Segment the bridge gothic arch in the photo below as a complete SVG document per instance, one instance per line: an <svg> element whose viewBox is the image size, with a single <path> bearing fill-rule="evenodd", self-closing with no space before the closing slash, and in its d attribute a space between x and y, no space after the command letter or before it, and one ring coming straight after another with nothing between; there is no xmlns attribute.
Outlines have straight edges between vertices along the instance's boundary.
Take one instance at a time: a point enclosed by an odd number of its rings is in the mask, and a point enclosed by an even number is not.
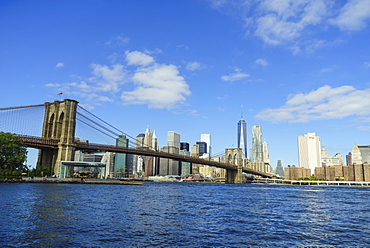
<svg viewBox="0 0 370 248"><path fill-rule="evenodd" d="M243 160L242 153L242 149L240 148L233 148L229 149L225 149L225 156L227 159L227 163L235 165L237 165L238 169L236 170L227 170L226 173L226 178L225 178L227 183L242 183L242 164Z"/></svg>
<svg viewBox="0 0 370 248"><path fill-rule="evenodd" d="M60 170L60 161L73 161L74 157L75 145L74 141L75 139L76 117L78 102L70 99L65 99L64 101L45 102L45 107L44 120L42 132L42 138L55 138L59 139L58 150L46 149L39 151L37 166L40 167L49 168L52 173L59 176Z"/></svg>

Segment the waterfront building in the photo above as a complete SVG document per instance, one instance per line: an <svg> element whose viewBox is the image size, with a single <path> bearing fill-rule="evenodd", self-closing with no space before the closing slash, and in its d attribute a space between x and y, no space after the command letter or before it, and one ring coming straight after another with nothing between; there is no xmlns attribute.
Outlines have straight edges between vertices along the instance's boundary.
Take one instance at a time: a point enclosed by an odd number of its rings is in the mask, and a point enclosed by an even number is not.
<svg viewBox="0 0 370 248"><path fill-rule="evenodd" d="M174 131L168 131L168 136L167 145L171 147L177 147L175 148L180 149L180 133L178 133Z"/></svg>
<svg viewBox="0 0 370 248"><path fill-rule="evenodd" d="M105 170L105 175L109 176L110 177L117 177L116 173L115 172L115 153L113 152L105 152L103 155L101 162L106 164Z"/></svg>
<svg viewBox="0 0 370 248"><path fill-rule="evenodd" d="M127 154L123 153L117 153L115 156L115 167L113 173L115 177L124 177L125 173L126 175L127 159ZM125 135L119 135L117 139L116 140L116 146L119 147L128 147L129 140L127 139Z"/></svg>
<svg viewBox="0 0 370 248"><path fill-rule="evenodd" d="M237 124L237 148L241 148L242 150L242 154L243 158L246 158L247 156L247 136L246 131L247 125L245 121L244 119L243 121L243 116L241 116L241 118Z"/></svg>
<svg viewBox="0 0 370 248"><path fill-rule="evenodd" d="M360 150L356 144L354 144L354 146L352 150L352 165L357 164L362 164L362 158Z"/></svg>
<svg viewBox="0 0 370 248"><path fill-rule="evenodd" d="M186 177L192 173L191 170L191 164L192 163L188 162L181 161L180 163L181 173L181 177ZM189 156L190 156L190 152L187 150L180 150L179 153L180 155Z"/></svg>
<svg viewBox="0 0 370 248"><path fill-rule="evenodd" d="M252 128L252 148L251 161L254 162L263 162L263 153L262 134L262 126L258 125L254 125Z"/></svg>
<svg viewBox="0 0 370 248"><path fill-rule="evenodd" d="M264 140L262 147L263 145L263 162L268 163L270 163L270 160L268 148L268 143L265 141Z"/></svg>
<svg viewBox="0 0 370 248"><path fill-rule="evenodd" d="M206 153L209 153L211 157L211 135L209 134L201 134L200 140L201 142L205 142L206 144Z"/></svg>
<svg viewBox="0 0 370 248"><path fill-rule="evenodd" d="M298 137L298 147L299 163L300 167L304 168L308 168L311 170L311 174L315 173L314 172L315 167L321 167L321 156L320 137L315 134L317 133L308 133L306 134Z"/></svg>
<svg viewBox="0 0 370 248"><path fill-rule="evenodd" d="M181 171L179 162L171 159L164 158L160 158L159 161L159 174L160 176L173 175L181 175ZM161 152L164 152L174 154L179 154L179 150L177 147L171 146L166 146L161 148Z"/></svg>

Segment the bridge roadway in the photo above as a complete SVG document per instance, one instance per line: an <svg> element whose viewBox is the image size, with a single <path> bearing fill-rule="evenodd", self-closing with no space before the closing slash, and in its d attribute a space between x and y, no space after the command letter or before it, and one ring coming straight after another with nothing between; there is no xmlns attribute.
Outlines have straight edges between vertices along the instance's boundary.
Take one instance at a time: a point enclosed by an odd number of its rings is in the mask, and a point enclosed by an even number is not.
<svg viewBox="0 0 370 248"><path fill-rule="evenodd" d="M159 152L150 150L121 147L114 146L110 145L97 144L85 142L76 142L73 144L77 150L91 151L98 152L111 152L131 154L164 158L171 159L178 161L188 162L197 164L201 164L225 169L230 170L237 170L238 167L236 165L209 160L200 159L200 158L168 153L164 152ZM59 139L48 138L44 138L32 136L20 135L16 135L21 138L25 145L29 147L40 149L58 149ZM261 176L264 177L271 178L270 174L244 167L242 169L243 172Z"/></svg>

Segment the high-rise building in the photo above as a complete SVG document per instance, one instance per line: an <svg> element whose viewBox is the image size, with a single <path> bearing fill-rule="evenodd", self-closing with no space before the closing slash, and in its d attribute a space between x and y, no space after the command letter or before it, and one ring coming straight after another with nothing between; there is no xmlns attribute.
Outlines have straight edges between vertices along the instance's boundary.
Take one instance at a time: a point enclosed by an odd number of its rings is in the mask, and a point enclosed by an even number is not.
<svg viewBox="0 0 370 248"><path fill-rule="evenodd" d="M115 156L114 176L117 177L124 177L126 176L127 168L127 154L123 153L116 153ZM128 147L129 140L127 139L125 135L119 135L117 139L116 140L116 146L119 147Z"/></svg>
<svg viewBox="0 0 370 248"><path fill-rule="evenodd" d="M324 143L322 143L321 148L321 165L324 166L342 166L344 163L344 161L342 157L341 153L337 153L334 157L329 156L328 154L325 146Z"/></svg>
<svg viewBox="0 0 370 248"><path fill-rule="evenodd" d="M299 163L300 167L304 168L308 168L311 169L311 174L315 173L314 172L315 167L321 167L321 154L320 137L315 135L317 134L315 133L308 133L306 134L298 137L298 147Z"/></svg>
<svg viewBox="0 0 370 248"><path fill-rule="evenodd" d="M135 148L144 147L144 144L145 134L141 133L142 134L138 134L135 138Z"/></svg>
<svg viewBox="0 0 370 248"><path fill-rule="evenodd" d="M244 122L243 118L242 116L237 125L237 148L241 148L242 150L243 159L247 157L247 136L246 131L247 125L245 121Z"/></svg>
<svg viewBox="0 0 370 248"><path fill-rule="evenodd" d="M262 126L258 125L254 125L252 128L252 152L251 161L254 162L263 162L263 153L262 134Z"/></svg>
<svg viewBox="0 0 370 248"><path fill-rule="evenodd" d="M198 144L199 150L199 156L201 156L205 153L208 153L207 148L207 143L205 142L199 141L201 142L196 142L197 146Z"/></svg>
<svg viewBox="0 0 370 248"><path fill-rule="evenodd" d="M284 170L282 166L281 160L279 160L277 161L277 165L276 169L275 174L281 177L284 177Z"/></svg>
<svg viewBox="0 0 370 248"><path fill-rule="evenodd" d="M153 150L158 151L158 140L156 136L155 131L154 131L152 135L152 148Z"/></svg>
<svg viewBox="0 0 370 248"><path fill-rule="evenodd" d="M148 126L145 132L144 137L143 143L143 147L147 147L151 150L155 150L155 148L152 148L152 134L150 130L149 126Z"/></svg>
<svg viewBox="0 0 370 248"><path fill-rule="evenodd" d="M185 142L181 142L180 145L180 151L186 151L190 152L190 148L189 143Z"/></svg>
<svg viewBox="0 0 370 248"><path fill-rule="evenodd" d="M200 140L201 142L205 142L207 146L206 153L208 153L211 157L211 135L209 134L201 134Z"/></svg>
<svg viewBox="0 0 370 248"><path fill-rule="evenodd" d="M270 160L268 148L268 144L265 140L263 143L263 162L268 163L270 163Z"/></svg>
<svg viewBox="0 0 370 248"><path fill-rule="evenodd" d="M364 146L360 146L360 144L358 147L361 153L362 161L362 163L369 163L370 165L370 146L368 145Z"/></svg>
<svg viewBox="0 0 370 248"><path fill-rule="evenodd" d="M180 147L180 133L178 133L174 131L168 131L168 146L171 147L176 147L179 151Z"/></svg>
<svg viewBox="0 0 370 248"><path fill-rule="evenodd" d="M352 150L352 164L362 164L362 158L360 150L356 144L354 144L354 146Z"/></svg>

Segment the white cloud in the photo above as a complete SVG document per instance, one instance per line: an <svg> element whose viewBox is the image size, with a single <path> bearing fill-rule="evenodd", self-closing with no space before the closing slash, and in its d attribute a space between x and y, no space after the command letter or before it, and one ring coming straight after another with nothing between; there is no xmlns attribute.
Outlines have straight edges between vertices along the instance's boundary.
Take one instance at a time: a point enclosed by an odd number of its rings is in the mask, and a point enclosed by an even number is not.
<svg viewBox="0 0 370 248"><path fill-rule="evenodd" d="M303 52L310 53L325 46L335 43L335 36L333 40L323 40L322 37L326 37L325 33L332 30L327 27L332 26L337 27L341 30L361 30L367 27L370 19L370 7L369 0L350 0L344 1L322 0L264 0L248 1L242 0L224 1L210 0L211 6L233 17L237 16L244 21L245 32L248 36L253 35L259 38L266 44L285 47L291 50L295 54Z"/></svg>
<svg viewBox="0 0 370 248"><path fill-rule="evenodd" d="M119 90L119 85L124 83L123 82L126 74L123 65L118 64L114 65L110 68L108 66L104 66L96 64L92 64L93 72L91 73L97 77L89 79L93 82L97 82L98 87L98 91L99 90L106 92L110 91L114 92L118 92Z"/></svg>
<svg viewBox="0 0 370 248"><path fill-rule="evenodd" d="M263 66L267 66L270 64L265 60L260 58L256 60L255 63L255 64Z"/></svg>
<svg viewBox="0 0 370 248"><path fill-rule="evenodd" d="M274 109L266 109L259 113L255 116L257 119L275 122L307 122L315 120L338 119L354 115L361 116L365 116L370 115L370 89L362 90L358 90L351 86L343 86L335 88L326 85L306 94L300 93L290 96L284 106Z"/></svg>
<svg viewBox="0 0 370 248"><path fill-rule="evenodd" d="M183 76L181 76L177 66L161 64L156 62L153 57L139 51L126 51L126 57L127 65L119 64L115 64L110 66L98 64L92 64L92 77L84 78L74 76L74 81L62 84L55 84L49 83L44 85L47 87L53 87L72 96L77 96L84 99L89 103L95 105L104 102L113 102L118 93L125 104L147 104L149 108L172 109L185 102L187 97L191 94L189 87ZM157 54L162 51L156 50ZM192 68L197 68L194 64ZM127 89L134 88L131 90Z"/></svg>
<svg viewBox="0 0 370 248"><path fill-rule="evenodd" d="M241 69L237 68L234 68L235 72L228 75L225 75L220 78L224 81L237 81L242 80L246 78L250 77L250 75L245 73L243 73L242 74Z"/></svg>
<svg viewBox="0 0 370 248"><path fill-rule="evenodd" d="M155 64L155 65L147 68L143 68L136 71L132 78L133 81L138 85L137 88L132 91L124 91L121 97L125 102L127 104L147 104L150 108L171 109L177 106L177 104L185 102L186 96L190 95L189 87L182 76L180 76L177 67L173 65L169 65Z"/></svg>
<svg viewBox="0 0 370 248"><path fill-rule="evenodd" d="M154 58L153 57L139 51L131 51L133 52L126 51L125 56L126 54L126 60L128 65L133 65L146 66L154 62Z"/></svg>
<svg viewBox="0 0 370 248"><path fill-rule="evenodd" d="M64 67L64 63L60 62L58 64L57 62L56 68L59 68Z"/></svg>
<svg viewBox="0 0 370 248"><path fill-rule="evenodd" d="M333 19L331 19L331 23L338 26L341 30L355 31L363 29L367 26L366 20L370 19L370 4L369 0L349 0L341 10L339 16Z"/></svg>
<svg viewBox="0 0 370 248"><path fill-rule="evenodd" d="M200 63L198 62L190 62L186 65L186 69L192 71L198 70L202 69L202 67Z"/></svg>
<svg viewBox="0 0 370 248"><path fill-rule="evenodd" d="M327 7L323 0L302 0L298 1L294 0L265 0L259 5L262 13L257 19L256 22L257 27L255 33L259 37L267 43L275 45L287 42L291 42L297 40L297 38L301 37L303 31L309 27L317 25L321 22L327 11Z"/></svg>

